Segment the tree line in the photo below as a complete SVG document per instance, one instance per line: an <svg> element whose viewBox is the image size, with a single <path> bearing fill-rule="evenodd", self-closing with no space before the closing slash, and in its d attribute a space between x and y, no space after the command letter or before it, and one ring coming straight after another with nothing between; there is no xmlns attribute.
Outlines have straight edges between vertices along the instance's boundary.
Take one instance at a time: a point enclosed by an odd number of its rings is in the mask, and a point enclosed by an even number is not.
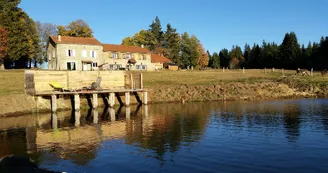
<svg viewBox="0 0 328 173"><path fill-rule="evenodd" d="M269 42L263 41L261 45L254 43L252 47L248 44L245 45L243 50L237 45L232 47L230 51L227 49L223 49L218 53L214 52L212 55L208 52L210 59L209 63L209 67L216 68L222 67L229 68L280 68L293 69L302 68L307 69L314 68L320 70L328 68L328 37L321 37L320 42L309 42L306 47L303 43L301 46L298 42L296 34L293 32L289 32L291 33L286 33L284 39L280 45L274 42Z"/></svg>
<svg viewBox="0 0 328 173"><path fill-rule="evenodd" d="M93 37L93 32L86 22L80 19L72 22L67 26L57 26L51 23L46 23L36 22L28 16L28 14L18 7L21 1L22 0L1 0L0 3L0 68L3 64L6 69L15 68L28 68L35 67L47 61L46 53L48 40L50 35L55 35L59 34L63 35L79 37Z"/></svg>
<svg viewBox="0 0 328 173"><path fill-rule="evenodd" d="M192 67L201 67L208 66L209 57L199 39L195 35L191 35L186 32L180 35L175 28L173 28L170 23L166 25L166 29L167 30L163 31L160 20L157 16L154 21L150 24L148 30L142 30L130 37L127 37L122 40L122 45L135 46L144 46L150 50L154 53L164 56L168 58L173 62L183 68Z"/></svg>
<svg viewBox="0 0 328 173"><path fill-rule="evenodd" d="M307 46L299 44L295 32L286 33L285 37L280 45L274 42L269 42L263 41L261 45L257 44L246 44L243 49L239 46L235 45L229 50L225 48L218 52L211 53L205 49L197 37L186 32L179 34L176 28L173 28L171 24L167 24L165 30L162 29L161 21L157 16L147 30L142 30L132 36L122 39L122 45L144 46L154 53L167 57L182 68L186 68L192 66L196 68L244 68L284 68L288 69L303 68L328 69L328 37L321 37L320 42L309 42ZM5 68L28 68L35 67L47 61L46 53L48 40L50 35L58 35L77 37L93 37L93 31L86 22L80 19L73 21L68 26L57 26L51 23L43 23L34 21L18 6L22 0L2 0L0 3L0 67L4 64Z"/></svg>

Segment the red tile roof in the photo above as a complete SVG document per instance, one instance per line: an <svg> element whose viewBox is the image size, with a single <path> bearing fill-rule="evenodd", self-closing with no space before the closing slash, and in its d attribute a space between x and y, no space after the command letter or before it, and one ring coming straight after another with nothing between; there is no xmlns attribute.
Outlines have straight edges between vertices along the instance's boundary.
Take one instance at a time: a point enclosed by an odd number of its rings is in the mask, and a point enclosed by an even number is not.
<svg viewBox="0 0 328 173"><path fill-rule="evenodd" d="M117 52L121 52L138 53L150 53L150 50L146 49L147 48L142 48L138 46L127 46L121 45L107 44L103 44L103 51L105 52L110 51Z"/></svg>
<svg viewBox="0 0 328 173"><path fill-rule="evenodd" d="M151 62L153 63L160 62L158 63L172 62L172 61L165 57L157 54L152 54L151 57Z"/></svg>
<svg viewBox="0 0 328 173"><path fill-rule="evenodd" d="M75 44L92 45L100 45L100 46L102 45L97 39L93 38L89 38L75 37L65 36L61 36L61 41L58 40L58 36L50 36L50 38L54 43L59 44Z"/></svg>

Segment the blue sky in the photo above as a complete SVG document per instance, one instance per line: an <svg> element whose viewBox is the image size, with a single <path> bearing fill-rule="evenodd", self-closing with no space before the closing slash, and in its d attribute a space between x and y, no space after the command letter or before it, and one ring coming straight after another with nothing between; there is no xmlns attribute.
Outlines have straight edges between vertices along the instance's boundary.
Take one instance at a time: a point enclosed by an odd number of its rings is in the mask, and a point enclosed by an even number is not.
<svg viewBox="0 0 328 173"><path fill-rule="evenodd" d="M28 13L30 17L36 21L53 23L59 25L67 25L72 21L78 19L82 19L88 23L93 30L96 38L103 43L107 43L120 44L123 38L130 36L142 29L147 29L156 16L159 16L164 30L169 22L180 33L186 32L196 35L201 41L205 48L211 51L218 51L223 48L229 48L237 44L243 47L246 42L252 44L255 42L261 44L263 39L269 42L274 41L280 45L286 32L294 31L297 34L299 42L307 45L308 41L319 41L321 36L328 36L328 16L326 12L328 9L328 0L114 0L58 0L49 2L44 0L22 0L20 7Z"/></svg>

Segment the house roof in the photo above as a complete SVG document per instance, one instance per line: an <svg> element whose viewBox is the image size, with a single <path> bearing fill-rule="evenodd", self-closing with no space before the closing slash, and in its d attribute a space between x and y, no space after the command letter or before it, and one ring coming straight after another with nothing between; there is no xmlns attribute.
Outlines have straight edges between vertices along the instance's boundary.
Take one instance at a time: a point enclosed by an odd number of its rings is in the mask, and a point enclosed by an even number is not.
<svg viewBox="0 0 328 173"><path fill-rule="evenodd" d="M165 57L157 54L152 54L151 57L151 62L154 63L158 62L163 63L168 62L172 62L172 61Z"/></svg>
<svg viewBox="0 0 328 173"><path fill-rule="evenodd" d="M129 46L121 45L107 44L103 44L103 50L104 52L111 51L118 52L122 52L139 53L150 53L150 50L146 49L148 48L144 48L137 46Z"/></svg>
<svg viewBox="0 0 328 173"><path fill-rule="evenodd" d="M66 36L61 36L61 41L58 40L58 36L50 36L50 39L56 44L75 44L92 45L100 45L100 46L102 45L97 39L93 38L74 37Z"/></svg>

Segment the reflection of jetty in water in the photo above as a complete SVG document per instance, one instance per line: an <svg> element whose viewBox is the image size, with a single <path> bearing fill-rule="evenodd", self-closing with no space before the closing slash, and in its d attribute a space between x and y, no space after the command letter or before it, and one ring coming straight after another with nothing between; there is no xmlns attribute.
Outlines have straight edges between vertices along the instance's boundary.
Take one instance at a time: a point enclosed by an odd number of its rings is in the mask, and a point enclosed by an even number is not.
<svg viewBox="0 0 328 173"><path fill-rule="evenodd" d="M67 112L57 112L57 114L48 115L30 115L19 117L0 118L0 157L10 154L21 155L30 155L35 161L41 161L46 158L48 160L57 160L63 158L71 161L79 165L85 165L91 160L96 157L98 150L104 145L104 141L123 141L122 145L126 144L145 149L139 152L149 152L151 157L155 157L156 159L163 160L166 153L178 151L182 146L192 146L193 143L202 139L209 121L221 129L225 129L224 133L230 133L228 129L234 128L233 133L249 130L250 132L263 133L267 135L278 133L284 134L289 142L296 142L301 134L302 123L312 122L314 124L321 124L325 131L328 129L326 113L328 109L323 107L319 108L311 107L307 101L307 105L302 105L302 103L274 102L247 103L239 102L223 102L218 103L199 103L177 104L164 104L110 108L104 108L104 110L87 110ZM308 119L305 115L309 113L319 115L317 119L312 116ZM320 110L320 112L310 112L313 110ZM218 135L223 132L217 131Z"/></svg>

